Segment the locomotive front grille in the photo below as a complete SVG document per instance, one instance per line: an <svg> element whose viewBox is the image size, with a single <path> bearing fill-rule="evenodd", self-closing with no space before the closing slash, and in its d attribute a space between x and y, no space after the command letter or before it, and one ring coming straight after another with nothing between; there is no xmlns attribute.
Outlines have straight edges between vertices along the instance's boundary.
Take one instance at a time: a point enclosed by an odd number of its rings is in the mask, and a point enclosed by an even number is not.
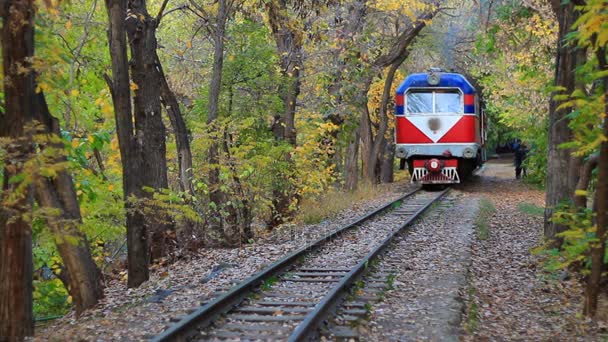
<svg viewBox="0 0 608 342"><path fill-rule="evenodd" d="M437 172L431 173L426 168L422 167L423 168L414 168L411 183L418 182L422 184L443 184L460 183L458 172L456 167L444 167L441 172Z"/></svg>

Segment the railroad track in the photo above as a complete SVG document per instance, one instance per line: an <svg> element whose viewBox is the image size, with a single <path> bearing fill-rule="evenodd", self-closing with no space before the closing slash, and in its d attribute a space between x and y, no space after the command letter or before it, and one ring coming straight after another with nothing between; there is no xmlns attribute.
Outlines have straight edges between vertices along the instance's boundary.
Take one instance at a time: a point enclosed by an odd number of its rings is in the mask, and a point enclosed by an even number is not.
<svg viewBox="0 0 608 342"><path fill-rule="evenodd" d="M408 226L446 193L449 189L439 192L427 192L417 189L388 204L325 236L289 254L187 316L154 338L153 342L168 341L265 340L303 341L317 335L320 324L335 307L355 282L362 277L372 260L386 248L396 234ZM362 311L360 307L352 310Z"/></svg>

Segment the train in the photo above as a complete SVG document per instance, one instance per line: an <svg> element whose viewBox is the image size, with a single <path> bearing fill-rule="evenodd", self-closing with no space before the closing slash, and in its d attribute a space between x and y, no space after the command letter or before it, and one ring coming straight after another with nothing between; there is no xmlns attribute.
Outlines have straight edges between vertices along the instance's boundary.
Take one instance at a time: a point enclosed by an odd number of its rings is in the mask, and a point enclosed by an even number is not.
<svg viewBox="0 0 608 342"><path fill-rule="evenodd" d="M400 168L404 169L407 164L412 183L429 184L450 184L461 183L486 161L487 121L482 99L473 85L462 74L444 71L438 68L431 68L428 72L409 74L396 90L395 101L395 156L400 159Z"/></svg>

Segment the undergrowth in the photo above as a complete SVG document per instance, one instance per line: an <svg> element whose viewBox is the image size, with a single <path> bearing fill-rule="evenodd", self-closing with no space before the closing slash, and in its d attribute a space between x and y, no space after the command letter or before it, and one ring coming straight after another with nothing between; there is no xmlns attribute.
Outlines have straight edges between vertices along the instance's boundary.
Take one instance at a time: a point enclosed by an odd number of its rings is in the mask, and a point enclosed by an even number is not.
<svg viewBox="0 0 608 342"><path fill-rule="evenodd" d="M321 195L313 199L307 199L302 201L299 212L295 220L307 224L316 224L328 218L349 207L354 203L359 201L373 198L379 195L379 188L367 183L361 183L357 190L353 192L332 190Z"/></svg>
<svg viewBox="0 0 608 342"><path fill-rule="evenodd" d="M532 216L544 217L544 208L535 205L530 203L527 203L523 202L525 203L520 203L518 206L518 210L523 213Z"/></svg>
<svg viewBox="0 0 608 342"><path fill-rule="evenodd" d="M475 226L478 239L484 240L488 238L490 233L489 222L493 214L496 210L494 204L490 201L484 198L480 200L480 207L479 212L475 221Z"/></svg>
<svg viewBox="0 0 608 342"><path fill-rule="evenodd" d="M467 333L472 335L478 329L479 323L479 312L478 307L474 299L475 291L474 287L469 287L467 291L468 297L468 304L466 310L467 315L466 316L466 320L464 324L464 328Z"/></svg>
<svg viewBox="0 0 608 342"><path fill-rule="evenodd" d="M543 261L545 268L548 272L556 272L562 270L571 270L579 273L583 275L589 275L591 264L591 258L590 254L592 245L598 241L596 234L596 226L594 223L594 214L592 210L587 208L581 209L567 205L559 205L556 209L552 219L555 224L559 224L567 227L568 229L555 235L562 240L561 248L557 248L549 241L533 250L534 253L544 257ZM605 261L608 260L608 248L604 257Z"/></svg>

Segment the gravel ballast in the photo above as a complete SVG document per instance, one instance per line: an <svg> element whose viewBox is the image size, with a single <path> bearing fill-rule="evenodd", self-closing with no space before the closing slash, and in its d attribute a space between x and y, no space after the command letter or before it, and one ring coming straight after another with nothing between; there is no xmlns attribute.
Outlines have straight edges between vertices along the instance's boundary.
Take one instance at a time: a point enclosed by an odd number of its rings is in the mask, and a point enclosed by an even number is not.
<svg viewBox="0 0 608 342"><path fill-rule="evenodd" d="M359 329L363 341L397 341L407 337L414 337L421 340L454 341L458 339L461 314L464 308L459 292L466 287L466 274L470 259L470 246L473 233L473 224L479 203L476 198L464 195L457 191L452 191L444 201L406 232L401 234L391 246L377 268L382 271L395 274L392 289L386 292L384 301L373 305L369 323Z"/></svg>
<svg viewBox="0 0 608 342"><path fill-rule="evenodd" d="M287 226L277 230L271 235L260 239L254 244L232 249L201 249L193 256L166 266L155 267L151 273L150 280L135 289L128 289L125 281L112 280L106 287L105 297L97 307L87 312L78 319L72 314L37 329L35 340L84 340L93 341L145 340L161 332L170 324L222 293L227 289L250 276L286 254L319 237L342 226L371 211L401 196L413 187L408 184L401 184L386 191L379 191L377 198L354 203L351 207L332 218L315 225L299 226Z"/></svg>

